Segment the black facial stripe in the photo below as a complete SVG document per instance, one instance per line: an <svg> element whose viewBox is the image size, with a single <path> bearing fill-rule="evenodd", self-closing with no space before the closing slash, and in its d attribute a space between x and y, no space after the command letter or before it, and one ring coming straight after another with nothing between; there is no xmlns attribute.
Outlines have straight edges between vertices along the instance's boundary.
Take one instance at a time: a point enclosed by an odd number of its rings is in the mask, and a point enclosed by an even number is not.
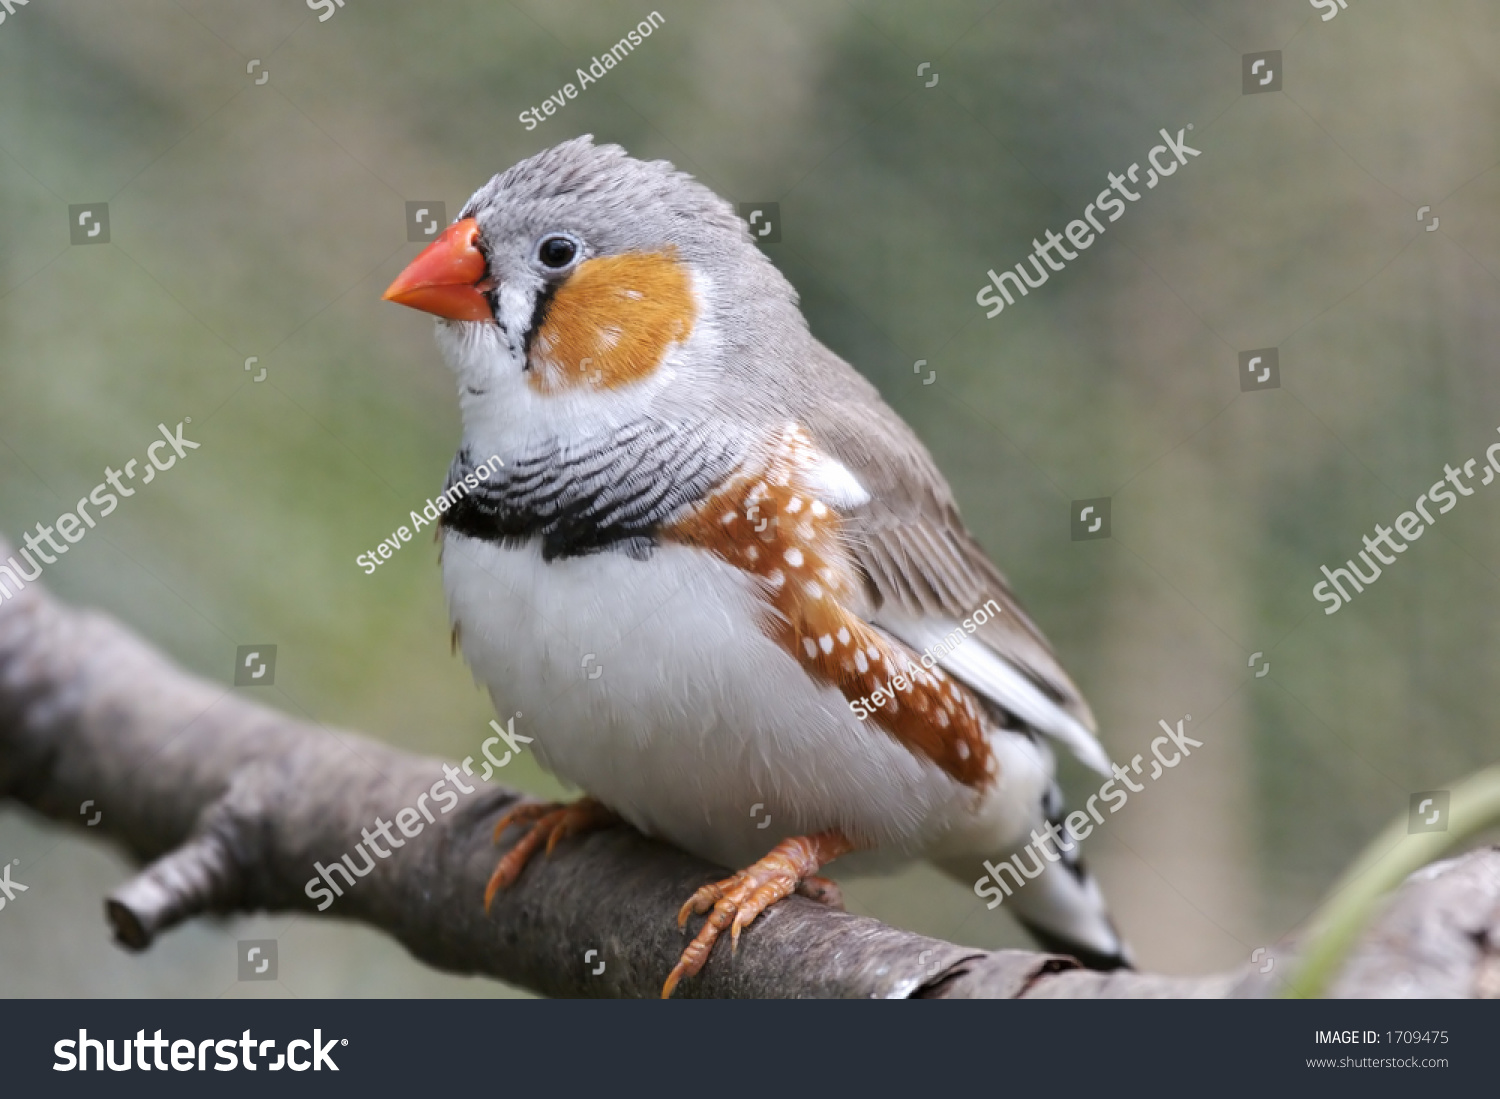
<svg viewBox="0 0 1500 1099"><path fill-rule="evenodd" d="M532 342L540 328L544 324L553 299L561 282L547 282L538 293L534 302L533 311L524 336L523 347L524 359L523 370L530 370L530 355Z"/></svg>
<svg viewBox="0 0 1500 1099"><path fill-rule="evenodd" d="M556 441L504 467L451 505L441 520L448 529L470 536L515 546L539 538L544 561L608 551L623 552L643 560L656 548L658 528L684 506L705 498L741 465L746 446L738 436L707 425L688 427L638 420L597 445L565 452ZM467 451L460 451L450 468L445 493L476 468Z"/></svg>

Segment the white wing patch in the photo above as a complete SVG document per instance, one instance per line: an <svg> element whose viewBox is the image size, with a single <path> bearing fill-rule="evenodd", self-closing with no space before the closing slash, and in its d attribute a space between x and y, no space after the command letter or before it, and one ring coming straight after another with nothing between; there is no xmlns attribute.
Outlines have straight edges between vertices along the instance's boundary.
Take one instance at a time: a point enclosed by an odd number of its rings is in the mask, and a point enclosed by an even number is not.
<svg viewBox="0 0 1500 1099"><path fill-rule="evenodd" d="M810 491L828 506L838 510L847 510L861 507L871 499L870 494L844 464L829 455L818 453L804 475Z"/></svg>
<svg viewBox="0 0 1500 1099"><path fill-rule="evenodd" d="M1039 731L1063 743L1084 764L1106 776L1112 774L1110 758L1089 730L1041 691L1033 682L982 641L966 637L964 642L935 660L943 670ZM872 620L920 654L930 647L937 651L940 643L956 629L963 633L959 621L935 618L916 618L889 614L887 608Z"/></svg>

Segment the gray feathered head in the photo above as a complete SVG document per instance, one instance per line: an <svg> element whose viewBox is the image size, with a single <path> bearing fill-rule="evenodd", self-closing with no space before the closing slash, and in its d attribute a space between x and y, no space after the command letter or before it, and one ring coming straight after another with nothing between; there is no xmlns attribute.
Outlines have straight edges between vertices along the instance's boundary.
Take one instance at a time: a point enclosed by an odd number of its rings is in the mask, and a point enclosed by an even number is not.
<svg viewBox="0 0 1500 1099"><path fill-rule="evenodd" d="M551 230L574 234L590 255L605 255L676 248L686 262L698 264L713 263L729 252L748 254L764 263L745 226L730 204L668 162L635 160L616 144L594 145L591 135L584 135L540 152L492 178L472 196L459 216L476 218L491 252L522 252Z"/></svg>

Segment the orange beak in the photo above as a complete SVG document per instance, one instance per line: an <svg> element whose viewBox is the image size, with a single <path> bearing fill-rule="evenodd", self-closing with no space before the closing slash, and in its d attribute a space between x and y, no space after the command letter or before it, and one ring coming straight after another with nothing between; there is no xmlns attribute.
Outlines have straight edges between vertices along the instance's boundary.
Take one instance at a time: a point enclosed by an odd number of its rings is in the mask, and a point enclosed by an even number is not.
<svg viewBox="0 0 1500 1099"><path fill-rule="evenodd" d="M474 218L465 218L449 227L413 260L383 294L383 299L421 310L451 320L494 321L488 298L477 287L487 276L487 263L476 243L480 228Z"/></svg>

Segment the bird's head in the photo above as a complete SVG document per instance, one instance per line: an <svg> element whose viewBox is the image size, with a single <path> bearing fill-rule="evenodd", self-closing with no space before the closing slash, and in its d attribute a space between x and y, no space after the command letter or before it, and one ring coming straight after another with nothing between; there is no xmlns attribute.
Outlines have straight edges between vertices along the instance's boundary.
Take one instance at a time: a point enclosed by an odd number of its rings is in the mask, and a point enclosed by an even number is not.
<svg viewBox="0 0 1500 1099"><path fill-rule="evenodd" d="M801 323L792 291L763 257L729 204L664 161L642 162L613 145L595 146L587 135L548 149L494 177L471 197L456 220L402 272L383 297L438 316L438 340L457 375L470 434L514 436L516 428L566 437L588 434L636 417L645 408L712 389L706 377L726 363L725 347L751 328L758 302L781 301Z"/></svg>

